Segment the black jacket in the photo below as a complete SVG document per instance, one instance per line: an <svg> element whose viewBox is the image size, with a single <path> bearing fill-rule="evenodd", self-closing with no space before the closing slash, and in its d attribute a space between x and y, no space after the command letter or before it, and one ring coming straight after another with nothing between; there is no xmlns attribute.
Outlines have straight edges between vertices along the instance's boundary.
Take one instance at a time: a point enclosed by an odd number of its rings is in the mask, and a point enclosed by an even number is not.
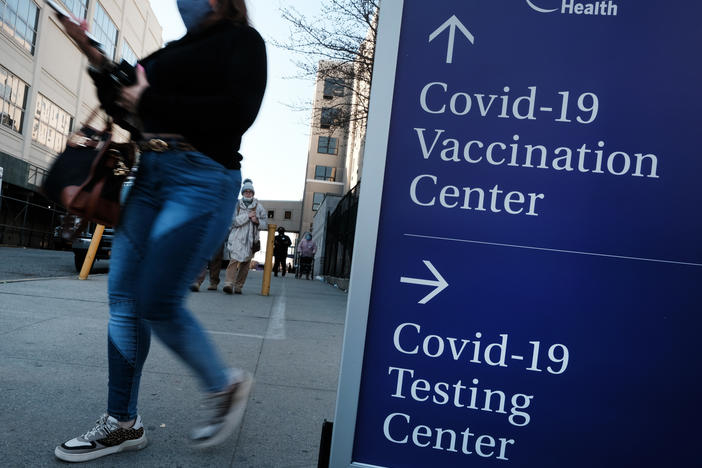
<svg viewBox="0 0 702 468"><path fill-rule="evenodd" d="M290 237L284 234L283 235L277 234L274 239L274 256L279 257L283 257L287 256L288 249L292 243Z"/></svg>
<svg viewBox="0 0 702 468"><path fill-rule="evenodd" d="M246 25L237 25L227 21L222 21L190 33L140 61L145 68L150 85L142 95L138 110L145 133L177 133L182 135L201 152L211 157L229 168L238 168L241 157L238 153L243 133L252 125L259 110L265 89L267 73L266 54L264 41L256 30Z"/></svg>
<svg viewBox="0 0 702 468"><path fill-rule="evenodd" d="M243 134L253 123L260 108L266 84L267 68L265 44L258 32L249 26L221 21L189 33L140 61L145 69L150 86L144 91L138 106L138 112L143 132L180 134L198 150L231 169L239 169L241 156L238 152ZM107 68L90 73L98 89L98 96L104 109L120 123L130 121L122 109L114 105L119 92L118 86L112 78L114 69Z"/></svg>

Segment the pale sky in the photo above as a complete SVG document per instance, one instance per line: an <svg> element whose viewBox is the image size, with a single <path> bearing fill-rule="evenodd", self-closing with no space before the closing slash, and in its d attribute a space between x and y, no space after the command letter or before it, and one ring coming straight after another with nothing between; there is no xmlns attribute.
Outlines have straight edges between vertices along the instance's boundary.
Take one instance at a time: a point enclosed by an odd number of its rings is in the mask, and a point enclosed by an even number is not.
<svg viewBox="0 0 702 468"><path fill-rule="evenodd" d="M244 157L242 165L242 178L252 178L257 198L273 200L301 200L303 195L309 136L309 119L311 111L300 112L289 109L286 105L309 101L313 97L314 80L285 79L299 72L290 60L292 56L290 52L279 49L268 43L273 38L282 41L287 39L290 33L288 25L280 16L279 7L289 5L306 14L317 15L319 11L319 0L247 0L251 22L267 42L268 66L268 83L262 107L255 123L244 136L241 152ZM164 42L179 38L184 34L185 30L176 7L176 0L148 0L163 29Z"/></svg>

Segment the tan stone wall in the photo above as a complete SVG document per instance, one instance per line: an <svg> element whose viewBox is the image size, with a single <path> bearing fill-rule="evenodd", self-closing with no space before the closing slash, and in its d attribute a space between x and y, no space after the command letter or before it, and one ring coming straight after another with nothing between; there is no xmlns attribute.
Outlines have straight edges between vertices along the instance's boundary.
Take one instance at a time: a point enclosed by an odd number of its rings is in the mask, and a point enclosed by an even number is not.
<svg viewBox="0 0 702 468"><path fill-rule="evenodd" d="M50 9L40 0L35 1L40 9L36 45L33 55L23 48L16 45L14 39L4 31L0 31L0 65L27 83L29 87L23 123L23 130L20 134L0 125L0 151L42 168L48 168L55 156L55 152L32 140L32 127L37 97L40 93L73 117L73 129L77 128L98 103L92 83L86 71L87 62L75 45L60 28ZM162 47L162 29L147 0L91 0L89 4L87 19L91 26L95 9L95 3L99 1L118 29L118 38L115 57L121 60L122 44L125 39L139 58Z"/></svg>
<svg viewBox="0 0 702 468"><path fill-rule="evenodd" d="M301 233L309 230L314 218L313 203L313 196L314 192L342 195L347 184L346 156L349 133L348 127L324 129L320 128L321 108L326 107L341 107L348 106L351 102L351 95L348 89L343 97L324 98L324 79L319 78L316 83L313 109L311 117L306 176L303 200L302 217L300 227ZM319 136L325 136L337 138L337 153L333 155L317 153ZM317 165L336 168L336 180L332 182L315 180L315 169ZM324 62L320 62L320 67L324 67Z"/></svg>

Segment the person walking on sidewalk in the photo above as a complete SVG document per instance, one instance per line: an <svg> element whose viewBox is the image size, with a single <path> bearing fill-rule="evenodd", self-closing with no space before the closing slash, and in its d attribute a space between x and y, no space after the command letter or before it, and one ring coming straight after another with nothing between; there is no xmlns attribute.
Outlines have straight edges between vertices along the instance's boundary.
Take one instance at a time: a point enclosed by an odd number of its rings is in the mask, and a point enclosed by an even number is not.
<svg viewBox="0 0 702 468"><path fill-rule="evenodd" d="M189 434L194 447L206 447L223 442L241 421L253 380L247 371L228 369L206 333L185 304L189 284L226 236L241 181L239 147L243 133L250 127L258 113L266 86L266 45L257 31L249 26L245 0L178 0L177 4L187 29L186 35L140 61L135 84L121 87L111 77L115 67L87 37L85 25L77 25L62 16L60 22L91 62L101 104L110 113L135 116L141 127L131 137L142 146L138 175L126 201L114 236L108 286L110 316L107 337L108 369L107 410L92 429L55 447L55 456L64 461L81 462L124 451L141 449L147 445L146 429L137 406L142 369L149 351L152 332L195 373L206 395L203 418Z"/></svg>
<svg viewBox="0 0 702 468"><path fill-rule="evenodd" d="M216 291L220 280L220 273L222 266L224 244L222 244L213 257L209 260L207 264L202 270L194 282L190 286L191 291L198 292L207 275L208 270L209 272L209 284L206 290L211 290Z"/></svg>
<svg viewBox="0 0 702 468"><path fill-rule="evenodd" d="M278 234L274 239L274 263L273 270L274 276L278 276L279 265L281 267L283 278L286 274L286 263L288 252L288 250L292 243L290 237L285 234L285 228L281 226L277 230Z"/></svg>
<svg viewBox="0 0 702 468"><path fill-rule="evenodd" d="M228 238L226 247L229 251L230 261L227 267L223 291L228 294L242 294L242 290L248 274L251 260L256 251L260 250L259 231L267 229L266 211L259 201L254 196L255 192L250 178L243 181L241 192L242 196L236 208L232 223L232 228Z"/></svg>
<svg viewBox="0 0 702 468"><path fill-rule="evenodd" d="M309 281L314 258L317 248L316 244L312 239L311 233L307 232L303 237L298 246L298 252L300 255L300 272L299 277L304 274Z"/></svg>

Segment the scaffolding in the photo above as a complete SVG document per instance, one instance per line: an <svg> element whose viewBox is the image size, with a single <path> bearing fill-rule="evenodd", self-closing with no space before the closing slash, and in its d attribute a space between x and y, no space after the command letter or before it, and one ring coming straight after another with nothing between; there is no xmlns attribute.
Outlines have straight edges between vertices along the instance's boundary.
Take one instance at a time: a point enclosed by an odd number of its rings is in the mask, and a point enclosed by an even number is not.
<svg viewBox="0 0 702 468"><path fill-rule="evenodd" d="M6 245L23 247L53 249L59 247L54 238L55 227L60 224L62 217L66 212L64 208L49 201L39 193L8 184L3 184L3 189L0 198L0 245Z"/></svg>

